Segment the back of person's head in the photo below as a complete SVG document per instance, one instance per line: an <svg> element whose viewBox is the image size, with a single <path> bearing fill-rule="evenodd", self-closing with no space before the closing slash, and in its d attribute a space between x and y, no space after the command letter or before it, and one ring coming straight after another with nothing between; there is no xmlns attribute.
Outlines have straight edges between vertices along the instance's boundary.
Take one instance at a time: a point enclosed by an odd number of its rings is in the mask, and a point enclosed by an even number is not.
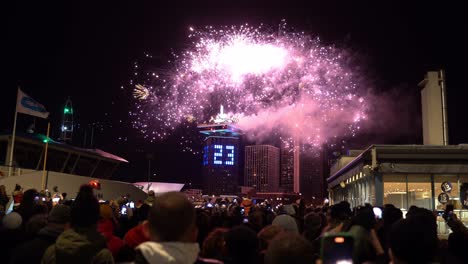
<svg viewBox="0 0 468 264"><path fill-rule="evenodd" d="M403 218L403 215L401 210L393 206L384 206L382 217L384 225L384 226L389 227L395 223Z"/></svg>
<svg viewBox="0 0 468 264"><path fill-rule="evenodd" d="M25 234L29 237L34 237L41 229L47 225L48 221L48 214L36 214L29 219L25 226Z"/></svg>
<svg viewBox="0 0 468 264"><path fill-rule="evenodd" d="M275 236L284 231L284 229L279 226L275 225L271 225L264 227L258 234L259 243L260 247L260 250L265 250L267 249L269 244Z"/></svg>
<svg viewBox="0 0 468 264"><path fill-rule="evenodd" d="M370 231L375 225L376 223L375 216L373 212L372 207L368 206L364 206L357 209L356 214L352 219L352 225L358 225Z"/></svg>
<svg viewBox="0 0 468 264"><path fill-rule="evenodd" d="M15 191L19 191L23 188L18 184L15 184L14 192Z"/></svg>
<svg viewBox="0 0 468 264"><path fill-rule="evenodd" d="M48 223L51 224L57 224L62 225L69 224L71 221L71 208L66 205L60 204L53 207L48 216Z"/></svg>
<svg viewBox="0 0 468 264"><path fill-rule="evenodd" d="M424 208L414 207L412 210L407 212L406 218L413 221L418 223L421 225L423 225L426 230L426 232L430 232L433 236L437 236L437 225L436 218L432 211L429 210Z"/></svg>
<svg viewBox="0 0 468 264"><path fill-rule="evenodd" d="M322 230L323 225L322 224L322 218L319 214L312 212L304 216L304 236L310 241L315 240L320 234Z"/></svg>
<svg viewBox="0 0 468 264"><path fill-rule="evenodd" d="M15 212L11 212L3 217L2 222L3 229L4 228L8 230L12 230L19 229L21 226L23 221L22 217L19 213Z"/></svg>
<svg viewBox="0 0 468 264"><path fill-rule="evenodd" d="M21 202L20 207L29 206L27 207L32 206L35 202L35 197L39 195L36 189L28 189L23 193L23 197Z"/></svg>
<svg viewBox="0 0 468 264"><path fill-rule="evenodd" d="M201 255L202 257L206 258L222 260L224 257L223 253L225 252L224 247L225 239L225 235L228 231L228 229L222 228L216 228L216 229L209 233L205 240L204 239Z"/></svg>
<svg viewBox="0 0 468 264"><path fill-rule="evenodd" d="M200 209L201 210L196 210L196 225L198 230L197 241L199 244L201 248L210 230L210 217L207 213Z"/></svg>
<svg viewBox="0 0 468 264"><path fill-rule="evenodd" d="M236 263L252 263L256 261L257 252L258 246L258 241L256 233L251 229L247 227L243 226L236 226L227 232L225 236L226 246L228 256Z"/></svg>
<svg viewBox="0 0 468 264"><path fill-rule="evenodd" d="M351 214L351 210L349 206L349 203L340 202L340 203L332 205L330 208L330 220L336 222L342 222L350 218Z"/></svg>
<svg viewBox="0 0 468 264"><path fill-rule="evenodd" d="M394 263L427 263L431 262L438 245L437 235L428 231L425 225L422 225L414 219L402 219L393 225L390 234L389 247L391 251L391 256Z"/></svg>
<svg viewBox="0 0 468 264"><path fill-rule="evenodd" d="M193 204L188 200L184 194L176 192L168 192L157 197L153 203L152 207L149 214L149 228L152 239L159 242L195 242L196 238L196 229L195 222L196 216Z"/></svg>
<svg viewBox="0 0 468 264"><path fill-rule="evenodd" d="M100 204L100 215L101 219L106 220L112 220L113 218L113 211L111 207L107 204Z"/></svg>
<svg viewBox="0 0 468 264"><path fill-rule="evenodd" d="M311 243L302 237L300 235L286 232L278 234L270 243L265 255L265 264L281 264L285 263L292 264L304 264L313 263L314 260L313 247Z"/></svg>
<svg viewBox="0 0 468 264"><path fill-rule="evenodd" d="M298 226L296 221L292 216L288 215L280 215L274 218L272 225L276 225L281 227L286 231L296 233L298 234L299 232Z"/></svg>
<svg viewBox="0 0 468 264"><path fill-rule="evenodd" d="M75 228L76 227L80 227L85 228L92 227L96 225L99 219L100 215L100 209L98 201L96 197L94 196L92 187L88 185L82 185L76 197L71 209L71 226Z"/></svg>

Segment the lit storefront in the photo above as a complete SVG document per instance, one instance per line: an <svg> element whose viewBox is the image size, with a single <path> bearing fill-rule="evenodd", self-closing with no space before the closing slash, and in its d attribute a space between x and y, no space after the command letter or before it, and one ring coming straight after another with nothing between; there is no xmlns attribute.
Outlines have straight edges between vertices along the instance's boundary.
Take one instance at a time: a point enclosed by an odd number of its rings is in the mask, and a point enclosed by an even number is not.
<svg viewBox="0 0 468 264"><path fill-rule="evenodd" d="M454 205L455 212L464 223L468 225L468 145L437 146L419 145L373 145L354 157L344 157L346 162L337 162L340 166L332 168L330 176L327 180L330 193L330 199L332 203L347 200L353 207L367 203L379 206L386 204L392 204L400 208L405 213L411 205L422 207L432 210L444 210L445 204L450 203ZM439 225L440 229L446 229L444 225ZM445 230L439 230L443 234Z"/></svg>

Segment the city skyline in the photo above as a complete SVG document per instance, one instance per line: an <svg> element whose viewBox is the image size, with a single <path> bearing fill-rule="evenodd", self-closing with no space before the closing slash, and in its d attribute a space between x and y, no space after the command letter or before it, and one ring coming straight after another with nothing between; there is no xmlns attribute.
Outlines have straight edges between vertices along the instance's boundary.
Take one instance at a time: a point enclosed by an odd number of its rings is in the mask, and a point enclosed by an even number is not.
<svg viewBox="0 0 468 264"><path fill-rule="evenodd" d="M358 145L362 147L372 143L422 143L420 123L419 90L417 86L427 70L445 69L447 74L449 137L452 144L468 142L466 127L461 123L466 112L462 102L465 95L458 55L462 43L459 33L463 23L460 8L453 4L445 4L438 8L416 4L396 3L384 7L370 2L355 4L348 3L309 4L299 2L285 8L280 4L272 3L268 6L261 4L243 7L232 4L223 7L208 3L204 5L187 5L183 8L152 4L105 4L73 6L65 3L59 5L45 4L13 4L6 9L12 10L6 17L6 42L3 49L7 54L2 67L7 78L2 84L4 103L1 107L3 115L0 129L5 132L11 130L16 90L20 86L30 95L46 106L51 113L53 136L58 139L62 107L69 95L77 114L78 144L82 145L85 128L95 129L95 145L90 147L98 147L129 159L129 166L123 169L121 178L129 180L146 179L146 156L148 152L154 153L155 180L199 183L202 166L202 156L182 152L176 136L163 142L149 143L131 128L127 111L129 94L119 88L128 81L133 71L133 62L147 52L154 54L161 63L153 67L161 68L172 50L181 50L184 45L186 29L191 26L200 28L205 25L237 25L245 23L259 24L264 23L272 27L279 24L283 18L295 28L320 37L324 42L346 47L359 57L377 93L385 94L387 108L372 109L381 115L388 114L399 120L391 125L400 127L400 134L390 134L380 120L370 120L372 126L354 139L342 144L347 147ZM35 120L28 117L21 117L18 128L25 129ZM423 19L423 13L440 13L443 18L438 20ZM37 120L36 131L45 133L45 124ZM329 25L335 25L336 31L329 31ZM181 162L186 166L175 166Z"/></svg>

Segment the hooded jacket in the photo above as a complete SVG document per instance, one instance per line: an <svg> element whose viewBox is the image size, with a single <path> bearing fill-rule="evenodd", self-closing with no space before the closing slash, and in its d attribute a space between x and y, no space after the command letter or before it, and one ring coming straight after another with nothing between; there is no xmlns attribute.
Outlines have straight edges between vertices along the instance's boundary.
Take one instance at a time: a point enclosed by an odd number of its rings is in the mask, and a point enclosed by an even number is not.
<svg viewBox="0 0 468 264"><path fill-rule="evenodd" d="M46 226L39 231L35 238L31 240L26 242L20 246L16 248L12 257L11 263L40 263L42 257L44 253L50 245L54 244L58 236L64 231L63 228L55 228L50 226ZM24 252L28 252L28 254L24 254Z"/></svg>
<svg viewBox="0 0 468 264"><path fill-rule="evenodd" d="M139 264L143 263L156 264L192 264L196 262L200 250L198 243L167 242L162 243L152 242L145 242L140 245L136 248L137 252L135 263Z"/></svg>
<svg viewBox="0 0 468 264"><path fill-rule="evenodd" d="M91 229L78 230L70 229L63 232L57 239L56 243L50 246L46 251L43 256L41 263L53 264L58 263L65 263L69 264L80 263L86 263L101 264L114 263L114 260L110 251L106 247L106 241L104 237L96 231Z"/></svg>

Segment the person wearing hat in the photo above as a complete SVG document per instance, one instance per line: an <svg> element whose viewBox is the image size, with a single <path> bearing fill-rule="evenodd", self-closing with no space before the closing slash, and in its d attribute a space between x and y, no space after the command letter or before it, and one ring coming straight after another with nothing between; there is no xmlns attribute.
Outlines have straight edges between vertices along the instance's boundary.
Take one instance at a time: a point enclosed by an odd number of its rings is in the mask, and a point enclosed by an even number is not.
<svg viewBox="0 0 468 264"><path fill-rule="evenodd" d="M286 231L291 232L297 234L299 233L298 226L296 221L292 216L288 215L279 215L273 220L272 225L280 226L281 227Z"/></svg>
<svg viewBox="0 0 468 264"><path fill-rule="evenodd" d="M11 256L12 249L19 245L24 241L25 237L22 227L22 223L23 221L22 216L16 212L12 212L6 215L5 215L0 226L0 247L1 263L8 263Z"/></svg>
<svg viewBox="0 0 468 264"><path fill-rule="evenodd" d="M71 208L71 213L70 228L66 230L57 238L56 243L48 247L43 256L41 262L45 264L65 263L69 264L78 263L115 263L111 253L107 248L106 239L97 230L97 223L100 217L100 209L98 201L93 192L93 189L88 185L82 185Z"/></svg>
<svg viewBox="0 0 468 264"><path fill-rule="evenodd" d="M69 206L65 205L56 205L51 211L48 216L48 224L38 232L35 238L21 245L14 250L10 263L40 263L43 255L46 250L50 245L54 244L57 238L62 232L70 227L71 215L71 210Z"/></svg>

